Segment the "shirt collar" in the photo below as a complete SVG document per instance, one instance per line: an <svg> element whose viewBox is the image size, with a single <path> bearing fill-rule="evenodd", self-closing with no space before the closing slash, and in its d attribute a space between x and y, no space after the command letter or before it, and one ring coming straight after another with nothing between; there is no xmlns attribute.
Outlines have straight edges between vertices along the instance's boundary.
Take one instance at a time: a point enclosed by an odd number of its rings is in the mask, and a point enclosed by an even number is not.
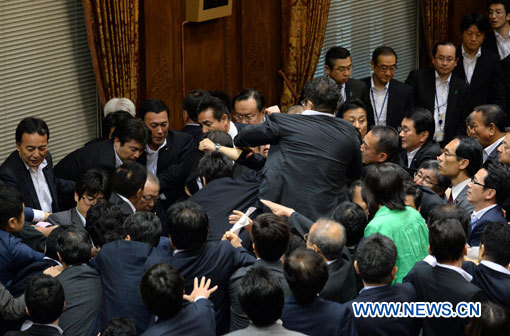
<svg viewBox="0 0 510 336"><path fill-rule="evenodd" d="M53 324L46 324L32 323L32 325L38 325L52 327L57 329L61 335L63 335L63 331L62 328L57 325Z"/></svg>
<svg viewBox="0 0 510 336"><path fill-rule="evenodd" d="M505 274L510 275L510 270L509 270L501 265L498 264L491 261L486 260L482 260L480 263L487 267L491 269Z"/></svg>
<svg viewBox="0 0 510 336"><path fill-rule="evenodd" d="M494 142L494 143L490 145L485 148L484 147L484 151L488 157L499 145L500 145L503 140L505 136L502 137Z"/></svg>
<svg viewBox="0 0 510 336"><path fill-rule="evenodd" d="M83 218L83 216L79 211L77 207L76 206L76 211L84 227L86 224L86 220L84 216Z"/></svg>
<svg viewBox="0 0 510 336"><path fill-rule="evenodd" d="M469 183L471 179L467 178L469 179L467 179L455 186L452 186L451 190L452 196L453 200L454 198L455 200L460 193Z"/></svg>
<svg viewBox="0 0 510 336"><path fill-rule="evenodd" d="M435 75L436 83L444 83L449 84L451 79L452 73L450 73L447 79L448 80L443 81L443 79L442 81L438 73L436 72L438 71L435 71Z"/></svg>
<svg viewBox="0 0 510 336"><path fill-rule="evenodd" d="M167 140L166 137L163 144L159 146L157 150L152 150L149 145L146 145L146 150L147 154L154 154L159 152L161 148L162 148L167 145Z"/></svg>
<svg viewBox="0 0 510 336"><path fill-rule="evenodd" d="M306 110L301 113L303 115L323 115L327 116L334 117L334 115L329 113L327 113L311 110Z"/></svg>
<svg viewBox="0 0 510 336"><path fill-rule="evenodd" d="M228 132L228 133L231 137L233 139L237 136L238 132L238 130L235 124L231 121L230 122L230 126Z"/></svg>
<svg viewBox="0 0 510 336"><path fill-rule="evenodd" d="M41 169L45 169L43 168L47 167L47 161L45 158L39 166L37 171L33 169L33 167L28 166L28 164L24 161L22 160L27 170L34 172L36 172L40 170Z"/></svg>
<svg viewBox="0 0 510 336"><path fill-rule="evenodd" d="M497 204L492 204L494 205L491 205L478 211L473 212L471 215L471 220L480 220L481 217L487 212L493 208L497 206Z"/></svg>
<svg viewBox="0 0 510 336"><path fill-rule="evenodd" d="M471 282L473 277L468 273L461 268L455 266L443 264L437 262L436 265L437 266L450 269L456 272L462 276L466 281Z"/></svg>
<svg viewBox="0 0 510 336"><path fill-rule="evenodd" d="M467 53L464 48L463 43L462 45L462 55L464 58L468 58L468 60L473 60L479 58L481 55L481 48L480 46L474 58L471 58Z"/></svg>
<svg viewBox="0 0 510 336"><path fill-rule="evenodd" d="M136 209L132 203L125 197L124 196L117 193L115 193L116 195L128 204L133 212L134 214L136 211Z"/></svg>
<svg viewBox="0 0 510 336"><path fill-rule="evenodd" d="M375 288L384 287L389 285L379 285L377 286L365 286L360 290L359 294L360 294L364 291L369 290Z"/></svg>
<svg viewBox="0 0 510 336"><path fill-rule="evenodd" d="M498 32L494 30L495 36L498 39L504 40L509 38L510 36L510 30L509 33L506 37L504 37L498 33Z"/></svg>
<svg viewBox="0 0 510 336"><path fill-rule="evenodd" d="M59 261L49 257L45 256L44 255L43 260L49 260L53 261L59 265L59 266L63 266L62 265Z"/></svg>
<svg viewBox="0 0 510 336"><path fill-rule="evenodd" d="M371 88L376 89L374 90L378 90L376 87L375 86L374 80L373 79L373 75L371 78ZM391 81L390 81L387 83L386 84L382 90L380 90L378 91L384 91L388 89L389 87L389 85Z"/></svg>
<svg viewBox="0 0 510 336"><path fill-rule="evenodd" d="M115 146L114 148L115 162L115 166L116 168L120 167L123 163L123 162L120 158L115 150Z"/></svg>

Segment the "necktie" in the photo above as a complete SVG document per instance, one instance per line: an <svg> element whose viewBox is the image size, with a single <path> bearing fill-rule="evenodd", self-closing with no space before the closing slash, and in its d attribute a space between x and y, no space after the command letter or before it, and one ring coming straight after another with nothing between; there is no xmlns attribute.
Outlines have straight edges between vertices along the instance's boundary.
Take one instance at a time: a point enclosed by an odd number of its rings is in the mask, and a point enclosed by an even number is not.
<svg viewBox="0 0 510 336"><path fill-rule="evenodd" d="M453 201L453 195L452 197L453 192L450 192L450 195L448 199L448 204L453 204L454 199Z"/></svg>

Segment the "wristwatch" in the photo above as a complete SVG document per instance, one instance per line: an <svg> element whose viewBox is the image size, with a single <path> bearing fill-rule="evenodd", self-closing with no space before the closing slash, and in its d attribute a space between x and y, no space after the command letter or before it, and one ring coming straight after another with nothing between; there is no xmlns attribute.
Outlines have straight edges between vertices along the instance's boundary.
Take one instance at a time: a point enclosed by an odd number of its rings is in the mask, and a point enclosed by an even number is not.
<svg viewBox="0 0 510 336"><path fill-rule="evenodd" d="M219 150L221 146L219 143L215 143L215 151L219 151Z"/></svg>

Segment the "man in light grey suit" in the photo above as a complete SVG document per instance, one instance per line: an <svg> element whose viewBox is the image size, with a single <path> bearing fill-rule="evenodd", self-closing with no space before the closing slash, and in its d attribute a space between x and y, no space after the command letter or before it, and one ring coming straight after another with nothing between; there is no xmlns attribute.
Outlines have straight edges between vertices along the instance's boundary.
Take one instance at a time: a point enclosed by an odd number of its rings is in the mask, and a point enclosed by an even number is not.
<svg viewBox="0 0 510 336"><path fill-rule="evenodd" d="M440 174L449 177L452 183L451 191L448 198L448 203L457 205L467 210L470 214L474 211L474 207L467 199L468 185L471 179L482 166L483 154L483 149L481 145L476 139L463 136L455 138L446 145L442 154L438 157Z"/></svg>
<svg viewBox="0 0 510 336"><path fill-rule="evenodd" d="M304 335L304 334L286 329L276 321L281 317L284 304L284 294L279 280L277 279L264 267L259 266L249 270L243 277L241 281L239 293L239 301L243 310L251 321L251 323L247 328L238 330L227 334L227 335L242 336L274 335L291 336Z"/></svg>
<svg viewBox="0 0 510 336"><path fill-rule="evenodd" d="M57 277L64 290L66 303L64 310L60 318L59 325L63 330L65 335L86 335L98 312L101 304L102 294L101 280L97 271L91 267L87 265L91 255L92 244L89 234L84 228L76 226L70 226L61 234L57 241L57 253L64 269Z"/></svg>
<svg viewBox="0 0 510 336"><path fill-rule="evenodd" d="M82 175L82 176L75 186L74 198L77 206L68 210L51 214L48 218L48 221L54 225L74 225L80 227L86 226L86 214L90 207L94 205L99 201L103 199L107 188L108 180L106 174L101 171L91 169Z"/></svg>

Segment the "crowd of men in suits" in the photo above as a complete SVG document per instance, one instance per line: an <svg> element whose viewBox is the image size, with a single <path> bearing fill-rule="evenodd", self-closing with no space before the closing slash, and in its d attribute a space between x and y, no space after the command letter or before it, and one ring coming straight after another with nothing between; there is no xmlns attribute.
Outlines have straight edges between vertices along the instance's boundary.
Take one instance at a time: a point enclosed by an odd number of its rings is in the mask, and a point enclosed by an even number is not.
<svg viewBox="0 0 510 336"><path fill-rule="evenodd" d="M181 131L169 130L170 110L161 99L146 100L138 109L126 98L114 98L105 105L102 136L63 157L54 167L48 145L50 130L43 119L29 117L20 121L15 132L16 148L0 167L0 333L8 335L221 335L460 335L506 335L510 322L510 134L505 130L509 123L510 76L505 76L510 66L510 3L489 0L490 24L482 14L469 14L461 20L462 46L446 41L435 44L431 68L412 71L404 84L394 78L398 55L388 46L375 48L370 63L374 75L361 80L351 79L352 61L348 49L332 47L326 55L325 67L328 75L306 83L301 94L301 104L282 114L277 107L266 107L264 96L257 89L244 89L231 99L221 92L191 91L183 101L183 115L186 125ZM481 302L480 314L472 318L434 316L429 318L360 316L354 307L359 303L449 302L454 309L459 302Z"/></svg>

